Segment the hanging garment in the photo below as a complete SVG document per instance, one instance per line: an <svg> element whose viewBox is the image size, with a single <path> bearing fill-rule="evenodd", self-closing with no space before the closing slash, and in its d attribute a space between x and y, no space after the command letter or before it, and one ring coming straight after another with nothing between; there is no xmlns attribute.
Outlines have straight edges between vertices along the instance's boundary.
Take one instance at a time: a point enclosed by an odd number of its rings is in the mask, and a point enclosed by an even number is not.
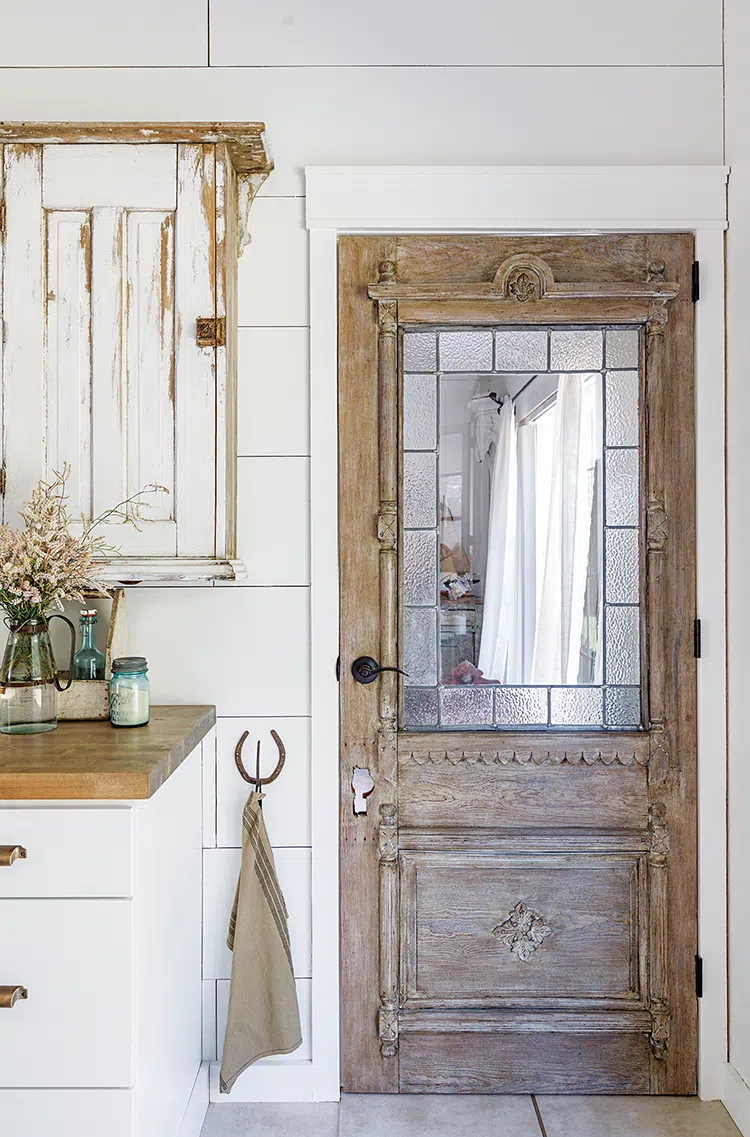
<svg viewBox="0 0 750 1137"><path fill-rule="evenodd" d="M490 508L483 620L478 665L485 678L507 683L519 682L517 598L518 538L518 479L517 430L513 402L507 398L501 407L490 497Z"/></svg>
<svg viewBox="0 0 750 1137"><path fill-rule="evenodd" d="M220 1091L227 1094L241 1073L256 1060L269 1055L290 1053L301 1045L302 1039L288 928L288 914L277 876L261 808L262 794L252 792L243 810L243 842L241 868L229 925L227 944L233 954L228 1016L220 1074Z"/></svg>
<svg viewBox="0 0 750 1137"><path fill-rule="evenodd" d="M594 502L592 469L599 436L591 428L594 412L599 413L594 405L599 386L593 385L586 389L587 376L582 374L561 374L558 385L549 510L544 555L544 567L531 682L542 684L576 684L579 676L584 607ZM597 435L596 447L590 440Z"/></svg>

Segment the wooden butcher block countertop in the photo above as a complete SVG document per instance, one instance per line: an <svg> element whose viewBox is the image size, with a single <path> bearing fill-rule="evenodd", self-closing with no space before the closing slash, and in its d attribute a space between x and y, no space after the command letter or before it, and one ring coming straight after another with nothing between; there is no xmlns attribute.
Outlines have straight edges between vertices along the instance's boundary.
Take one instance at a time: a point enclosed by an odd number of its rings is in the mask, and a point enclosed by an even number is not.
<svg viewBox="0 0 750 1137"><path fill-rule="evenodd" d="M0 735L0 800L57 800L146 799L152 796L216 724L216 712L214 706L152 706L150 723L143 727L113 728L108 721L90 722L61 722L55 731L33 735Z"/></svg>

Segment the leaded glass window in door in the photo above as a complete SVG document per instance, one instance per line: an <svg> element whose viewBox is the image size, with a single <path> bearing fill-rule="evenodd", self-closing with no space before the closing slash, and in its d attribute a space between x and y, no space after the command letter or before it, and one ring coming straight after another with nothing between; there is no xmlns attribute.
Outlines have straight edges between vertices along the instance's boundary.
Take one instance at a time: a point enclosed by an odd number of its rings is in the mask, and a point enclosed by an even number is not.
<svg viewBox="0 0 750 1137"><path fill-rule="evenodd" d="M633 728L641 725L641 341L637 327L406 328L402 346L403 472L401 503L402 542L402 664L405 670L402 718L405 729Z"/></svg>

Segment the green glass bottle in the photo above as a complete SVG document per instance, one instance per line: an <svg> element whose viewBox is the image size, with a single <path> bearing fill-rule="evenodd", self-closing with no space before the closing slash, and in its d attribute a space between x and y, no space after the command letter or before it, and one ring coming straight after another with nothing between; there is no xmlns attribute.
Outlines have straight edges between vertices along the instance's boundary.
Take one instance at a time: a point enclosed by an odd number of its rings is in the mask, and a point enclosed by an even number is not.
<svg viewBox="0 0 750 1137"><path fill-rule="evenodd" d="M95 627L97 619L97 610L82 610L80 615L81 646L73 658L73 680L105 680L105 658L103 653L97 649L95 638Z"/></svg>

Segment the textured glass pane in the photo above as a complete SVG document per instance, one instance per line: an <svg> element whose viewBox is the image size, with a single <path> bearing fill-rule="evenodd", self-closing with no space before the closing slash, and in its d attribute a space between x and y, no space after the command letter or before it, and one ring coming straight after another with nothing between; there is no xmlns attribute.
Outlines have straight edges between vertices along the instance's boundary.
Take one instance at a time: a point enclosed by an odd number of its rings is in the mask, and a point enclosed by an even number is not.
<svg viewBox="0 0 750 1137"><path fill-rule="evenodd" d="M515 331L497 331L495 335L495 369L499 371L547 371L547 331Z"/></svg>
<svg viewBox="0 0 750 1137"><path fill-rule="evenodd" d="M403 445L405 450L428 450L435 449L437 444L437 414L436 410L437 382L435 375L411 375L404 375L404 396Z"/></svg>
<svg viewBox="0 0 750 1137"><path fill-rule="evenodd" d="M404 725L408 727L423 726L436 726L438 722L438 702L437 689L407 688L404 693Z"/></svg>
<svg viewBox="0 0 750 1137"><path fill-rule="evenodd" d="M437 572L437 533L433 530L406 530L403 535L404 551L404 601L406 605L436 605Z"/></svg>
<svg viewBox="0 0 750 1137"><path fill-rule="evenodd" d="M639 463L637 450L607 450L606 455L606 524L618 526L637 526L639 518Z"/></svg>
<svg viewBox="0 0 750 1137"><path fill-rule="evenodd" d="M442 726L478 725L491 725L493 720L493 688L489 686L460 686L440 688L440 714Z"/></svg>
<svg viewBox="0 0 750 1137"><path fill-rule="evenodd" d="M432 332L406 332L403 338L403 371L435 371L437 366L436 351L436 334Z"/></svg>
<svg viewBox="0 0 750 1137"><path fill-rule="evenodd" d="M639 535L637 529L607 529L606 534L606 599L608 603L629 604L637 604L639 600Z"/></svg>
<svg viewBox="0 0 750 1137"><path fill-rule="evenodd" d="M610 726L639 726L641 721L640 708L640 690L636 687L607 687L605 691L605 714L606 724Z"/></svg>
<svg viewBox="0 0 750 1137"><path fill-rule="evenodd" d="M495 721L497 725L547 725L548 692L546 687L498 687L495 692Z"/></svg>
<svg viewBox="0 0 750 1137"><path fill-rule="evenodd" d="M436 457L434 453L424 452L405 453L404 458L403 492L404 496L404 526L408 528L428 528L436 526Z"/></svg>
<svg viewBox="0 0 750 1137"><path fill-rule="evenodd" d="M554 330L551 333L551 353L550 370L571 371L600 370L602 366L603 339L601 330L591 330L569 331Z"/></svg>
<svg viewBox="0 0 750 1137"><path fill-rule="evenodd" d="M467 330L451 332L441 332L439 336L440 358L440 370L445 372L458 371L492 371L492 330Z"/></svg>
<svg viewBox="0 0 750 1137"><path fill-rule="evenodd" d="M606 335L606 367L611 368L637 368L639 364L639 339L637 330L607 330Z"/></svg>
<svg viewBox="0 0 750 1137"><path fill-rule="evenodd" d="M606 683L611 684L638 684L640 680L639 607L607 607L606 612Z"/></svg>
<svg viewBox="0 0 750 1137"><path fill-rule="evenodd" d="M435 686L437 682L436 609L423 608L405 608L404 613L404 670L408 673L404 683L408 686Z"/></svg>
<svg viewBox="0 0 750 1137"><path fill-rule="evenodd" d="M551 725L574 725L578 726L601 725L603 720L603 700L601 687L593 686L589 687L552 687L550 693Z"/></svg>
<svg viewBox="0 0 750 1137"><path fill-rule="evenodd" d="M606 373L606 444L610 446L637 446L639 442L639 373L635 371L612 371Z"/></svg>

